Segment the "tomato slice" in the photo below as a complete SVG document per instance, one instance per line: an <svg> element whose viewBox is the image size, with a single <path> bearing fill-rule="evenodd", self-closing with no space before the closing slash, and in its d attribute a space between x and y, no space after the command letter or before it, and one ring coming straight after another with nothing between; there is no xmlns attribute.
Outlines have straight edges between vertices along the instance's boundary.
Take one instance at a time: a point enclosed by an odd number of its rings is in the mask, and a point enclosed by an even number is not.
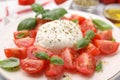
<svg viewBox="0 0 120 80"><path fill-rule="evenodd" d="M21 59L23 59L27 57L26 48L8 48L4 49L5 54L7 58L11 57L15 57Z"/></svg>
<svg viewBox="0 0 120 80"><path fill-rule="evenodd" d="M64 61L64 67L70 71L74 71L74 58L73 54L77 53L72 49L70 48L65 48L60 55L63 59Z"/></svg>
<svg viewBox="0 0 120 80"><path fill-rule="evenodd" d="M72 20L78 20L80 25L82 23L84 22L86 18L75 14L72 14L70 18Z"/></svg>
<svg viewBox="0 0 120 80"><path fill-rule="evenodd" d="M18 31L14 32L14 38L16 39L23 38L27 37L34 38L36 37L36 33L38 33L34 30L29 31L27 30L21 30L23 31Z"/></svg>
<svg viewBox="0 0 120 80"><path fill-rule="evenodd" d="M80 55L81 53L85 52L91 54L93 56L99 56L100 54L99 48L97 48L94 44L90 43L89 43L87 47L84 48L77 51Z"/></svg>
<svg viewBox="0 0 120 80"><path fill-rule="evenodd" d="M105 40L97 40L96 39L95 44L99 49L101 52L101 53L110 55L111 54L115 53L118 49L119 47L119 43L111 41Z"/></svg>
<svg viewBox="0 0 120 80"><path fill-rule="evenodd" d="M27 57L33 59L37 59L34 54L38 52L45 52L50 56L54 55L53 54L53 53L46 49L42 47L34 46L30 46L29 48L28 46L27 53Z"/></svg>
<svg viewBox="0 0 120 80"><path fill-rule="evenodd" d="M63 73L64 73L64 68L63 65L55 65L55 64L49 64L48 68L46 69L45 73L47 77L52 79L53 78L53 79L56 79L56 80L62 76ZM57 79L56 78L57 78Z"/></svg>
<svg viewBox="0 0 120 80"><path fill-rule="evenodd" d="M57 5L64 3L64 2L68 0L54 0Z"/></svg>
<svg viewBox="0 0 120 80"><path fill-rule="evenodd" d="M44 61L42 60L35 59L31 59L25 58L27 59L22 59L20 63L21 68L26 72L31 74L36 73L41 73L44 67Z"/></svg>
<svg viewBox="0 0 120 80"><path fill-rule="evenodd" d="M34 38L27 37L25 38L15 39L14 41L17 46L20 47L28 47L33 45L34 43Z"/></svg>
<svg viewBox="0 0 120 80"><path fill-rule="evenodd" d="M112 38L112 30L106 30L104 31L103 31L99 33L96 34L93 40L98 40L96 39L105 40L111 40Z"/></svg>
<svg viewBox="0 0 120 80"><path fill-rule="evenodd" d="M99 49L91 43L86 47L86 51L90 54L94 56L98 56L100 53Z"/></svg>
<svg viewBox="0 0 120 80"><path fill-rule="evenodd" d="M95 67L96 63L94 58L91 54L85 53L81 53L83 54L80 54L78 58L77 58L75 62L77 71L84 75L92 75L95 71Z"/></svg>
<svg viewBox="0 0 120 80"><path fill-rule="evenodd" d="M85 35L85 32L89 30L94 30L92 31L97 32L97 29L96 29L94 24L93 23L90 19L85 19L81 24L81 30Z"/></svg>
<svg viewBox="0 0 120 80"><path fill-rule="evenodd" d="M31 38L35 38L37 33L37 31L35 30L30 30L29 33L29 37Z"/></svg>

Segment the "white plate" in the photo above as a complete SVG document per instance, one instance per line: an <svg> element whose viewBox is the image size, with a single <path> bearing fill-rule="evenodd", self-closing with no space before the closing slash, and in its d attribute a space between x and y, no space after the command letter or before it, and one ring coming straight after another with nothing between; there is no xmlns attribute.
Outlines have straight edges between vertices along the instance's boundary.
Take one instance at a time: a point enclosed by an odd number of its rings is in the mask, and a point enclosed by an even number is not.
<svg viewBox="0 0 120 80"><path fill-rule="evenodd" d="M89 78L82 76L79 74L69 74L72 79L73 80L105 80L110 79L117 74L120 70L120 49L116 52L119 53L115 55L110 57L111 56L107 57L105 57L101 60L105 62L103 65L103 71L98 73L96 72L93 76ZM4 49L6 48L15 47L13 40L13 32L16 31L18 23L26 17L34 16L31 13L30 15L21 17L18 19L12 22L5 27L0 31L0 58L1 60L6 58L4 54ZM14 72L9 72L4 70L0 68L0 73L4 75L7 79L12 80L47 80L44 75L35 75L31 76L27 74L23 71L21 70ZM69 16L71 14L78 14L87 18L93 18L100 19L111 25L113 28L113 35L117 42L120 42L120 36L119 38L120 32L120 30L112 24L112 23L105 19L95 15L88 13L76 11L71 10L67 11L70 13L66 16Z"/></svg>

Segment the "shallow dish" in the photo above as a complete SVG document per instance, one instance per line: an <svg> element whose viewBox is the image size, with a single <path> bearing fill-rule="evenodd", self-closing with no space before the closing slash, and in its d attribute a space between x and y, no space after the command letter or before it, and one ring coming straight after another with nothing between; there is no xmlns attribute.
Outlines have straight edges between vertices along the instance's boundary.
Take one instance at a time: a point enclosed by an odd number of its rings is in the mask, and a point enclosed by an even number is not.
<svg viewBox="0 0 120 80"><path fill-rule="evenodd" d="M65 73L68 74L70 78L71 76L71 80L110 80L114 78L120 70L120 61L119 63L120 59L120 47L119 50L116 52L119 53L111 57L110 56L108 57L103 58L102 61L106 62L103 65L103 71L102 71L98 73L97 72L91 77L87 77L77 74L75 74ZM33 16L33 14L32 13L27 16L20 17L20 18L12 22L5 27L0 31L0 58L1 60L6 58L4 54L4 49L7 48L13 47L15 46L13 40L13 32L17 30L17 26L19 22L27 17ZM15 79L20 80L46 80L46 79L45 75L33 75L31 76L27 74L21 70L14 72L9 72L4 70L0 68L0 73L4 76L9 80L17 80ZM95 15L88 13L78 11L68 10L68 14L65 16L69 16L71 14L78 14L87 18L90 18L103 20L105 22L109 24L113 27L112 32L113 30L113 35L117 42L120 42L120 38L118 34L120 34L120 30L116 27L109 21L105 19Z"/></svg>
<svg viewBox="0 0 120 80"><path fill-rule="evenodd" d="M104 16L109 19L115 22L120 22L120 4L108 4L110 5L106 5L104 9Z"/></svg>

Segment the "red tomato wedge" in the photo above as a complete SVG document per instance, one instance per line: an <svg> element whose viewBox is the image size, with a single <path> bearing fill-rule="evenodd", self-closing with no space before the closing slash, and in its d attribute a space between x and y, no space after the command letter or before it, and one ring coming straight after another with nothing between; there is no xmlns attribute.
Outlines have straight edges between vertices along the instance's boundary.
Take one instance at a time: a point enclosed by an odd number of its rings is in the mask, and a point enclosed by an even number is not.
<svg viewBox="0 0 120 80"><path fill-rule="evenodd" d="M80 28L81 26L81 30L85 35L85 32L89 30L94 30L92 31L97 32L97 29L96 29L94 24L93 23L90 19L85 19L81 24Z"/></svg>
<svg viewBox="0 0 120 80"><path fill-rule="evenodd" d="M96 46L91 43L90 42L88 46L84 48L79 50L78 53L80 54L84 52L91 54L93 56L99 56L100 55L100 51L99 50Z"/></svg>
<svg viewBox="0 0 120 80"><path fill-rule="evenodd" d="M65 2L66 1L68 0L54 0L57 5L59 5Z"/></svg>
<svg viewBox="0 0 120 80"><path fill-rule="evenodd" d="M35 59L31 59L25 58L27 59L22 59L20 63L21 68L26 72L31 74L36 73L41 73L43 71L44 65L44 61L42 60Z"/></svg>
<svg viewBox="0 0 120 80"><path fill-rule="evenodd" d="M69 70L72 71L74 71L74 56L72 56L76 53L73 49L69 48L65 48L60 55L63 59L64 61L64 67Z"/></svg>
<svg viewBox="0 0 120 80"><path fill-rule="evenodd" d="M49 64L49 65L45 72L46 76L50 78L57 78L61 77L64 72L64 69L63 65L61 65Z"/></svg>
<svg viewBox="0 0 120 80"><path fill-rule="evenodd" d="M34 38L27 37L25 38L15 39L14 41L17 46L20 47L28 47L33 45L34 43Z"/></svg>
<svg viewBox="0 0 120 80"><path fill-rule="evenodd" d="M103 40L111 40L112 38L112 30L106 30L99 33L96 33L95 38L94 36L94 40L98 39Z"/></svg>
<svg viewBox="0 0 120 80"><path fill-rule="evenodd" d="M34 38L36 37L36 33L38 33L34 30L29 31L27 30L21 30L23 31L18 31L14 32L14 38L16 39L23 38L27 37Z"/></svg>
<svg viewBox="0 0 120 80"><path fill-rule="evenodd" d="M120 43L116 42L105 40L97 40L96 39L95 44L99 49L101 52L101 53L110 55L114 53L118 50L119 44Z"/></svg>
<svg viewBox="0 0 120 80"><path fill-rule="evenodd" d="M96 56L100 55L100 52L98 48L91 43L89 43L89 44L86 48L87 53L91 54L92 56Z"/></svg>
<svg viewBox="0 0 120 80"><path fill-rule="evenodd" d="M29 37L31 38L35 38L37 33L37 31L35 30L30 30L29 33Z"/></svg>
<svg viewBox="0 0 120 80"><path fill-rule="evenodd" d="M46 49L42 47L34 46L30 46L29 48L28 46L27 53L27 57L33 59L38 59L35 57L35 53L40 52L46 52L50 57L53 53Z"/></svg>
<svg viewBox="0 0 120 80"><path fill-rule="evenodd" d="M8 48L4 49L5 54L7 58L11 57L15 57L21 59L23 59L27 57L26 48Z"/></svg>
<svg viewBox="0 0 120 80"><path fill-rule="evenodd" d="M96 64L94 57L90 54L86 53L81 53L83 54L80 54L78 58L77 58L75 62L77 71L82 74L85 75L91 75L95 72L95 68Z"/></svg>

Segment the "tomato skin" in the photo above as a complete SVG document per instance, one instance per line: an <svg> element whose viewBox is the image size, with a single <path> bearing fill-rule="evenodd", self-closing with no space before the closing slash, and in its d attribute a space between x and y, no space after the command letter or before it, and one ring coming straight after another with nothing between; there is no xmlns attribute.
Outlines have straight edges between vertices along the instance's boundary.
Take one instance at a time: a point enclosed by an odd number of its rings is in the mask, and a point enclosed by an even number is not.
<svg viewBox="0 0 120 80"><path fill-rule="evenodd" d="M112 30L106 30L99 33L96 33L94 39L92 40L98 40L96 39L101 40L111 40L112 38Z"/></svg>
<svg viewBox="0 0 120 80"><path fill-rule="evenodd" d="M75 14L72 14L70 18L70 20L78 20L80 25L82 23L86 20L86 18Z"/></svg>
<svg viewBox="0 0 120 80"><path fill-rule="evenodd" d="M49 64L49 65L45 72L45 75L50 78L58 78L62 76L64 72L64 68L63 65L61 65Z"/></svg>
<svg viewBox="0 0 120 80"><path fill-rule="evenodd" d="M65 2L66 1L68 0L54 0L57 5L59 5Z"/></svg>
<svg viewBox="0 0 120 80"><path fill-rule="evenodd" d="M99 50L94 44L90 43L89 42L88 46L87 46L84 48L77 51L80 55L81 53L85 52L91 54L93 56L99 56L100 55L100 51Z"/></svg>
<svg viewBox="0 0 120 80"><path fill-rule="evenodd" d="M27 53L27 57L33 59L38 59L35 57L35 53L38 52L45 52L50 56L54 55L53 54L53 53L46 49L42 47L34 46L30 46L29 48L28 46Z"/></svg>
<svg viewBox="0 0 120 80"><path fill-rule="evenodd" d="M36 1L34 0L28 0L30 1L26 0L18 0L20 5L30 5L34 3Z"/></svg>
<svg viewBox="0 0 120 80"><path fill-rule="evenodd" d="M117 51L119 47L119 43L111 41L105 40L97 40L96 39L95 44L99 49L101 52L101 53L109 55L113 54Z"/></svg>
<svg viewBox="0 0 120 80"><path fill-rule="evenodd" d="M35 38L37 33L37 31L35 30L30 30L29 33L30 38Z"/></svg>
<svg viewBox="0 0 120 80"><path fill-rule="evenodd" d="M15 57L21 59L23 59L27 57L26 48L8 48L4 49L5 54L7 58L11 57Z"/></svg>
<svg viewBox="0 0 120 80"><path fill-rule="evenodd" d="M77 58L75 62L77 71L82 74L85 75L91 75L95 72L95 68L96 62L94 58L91 54L85 53L81 53L83 54L80 54L78 58Z"/></svg>
<svg viewBox="0 0 120 80"><path fill-rule="evenodd" d="M94 24L93 23L90 19L85 19L81 24L80 28L81 26L81 30L85 35L86 31L91 30L93 30L96 34L97 30L98 29L96 29Z"/></svg>
<svg viewBox="0 0 120 80"><path fill-rule="evenodd" d="M53 78L57 79L61 77L63 75L64 71L64 66L62 65L60 65L49 63L48 67L46 69L45 74L48 78L55 79ZM58 55L52 55L52 57L61 57Z"/></svg>
<svg viewBox="0 0 120 80"><path fill-rule="evenodd" d="M74 50L71 48L67 48L63 49L62 53L60 55L64 61L64 67L70 71L74 71L74 56L72 56L76 53L75 50Z"/></svg>
<svg viewBox="0 0 120 80"><path fill-rule="evenodd" d="M99 49L92 44L88 44L90 45L86 48L88 48L87 51L87 52L93 56L99 56L100 54L100 53Z"/></svg>
<svg viewBox="0 0 120 80"><path fill-rule="evenodd" d="M42 60L35 59L31 59L25 58L27 59L22 59L20 63L21 68L26 72L31 74L38 73L42 72L42 71L44 67L44 61Z"/></svg>
<svg viewBox="0 0 120 80"><path fill-rule="evenodd" d="M34 43L34 38L27 37L25 38L15 39L14 41L17 46L20 47L26 47L26 48L33 45Z"/></svg>

